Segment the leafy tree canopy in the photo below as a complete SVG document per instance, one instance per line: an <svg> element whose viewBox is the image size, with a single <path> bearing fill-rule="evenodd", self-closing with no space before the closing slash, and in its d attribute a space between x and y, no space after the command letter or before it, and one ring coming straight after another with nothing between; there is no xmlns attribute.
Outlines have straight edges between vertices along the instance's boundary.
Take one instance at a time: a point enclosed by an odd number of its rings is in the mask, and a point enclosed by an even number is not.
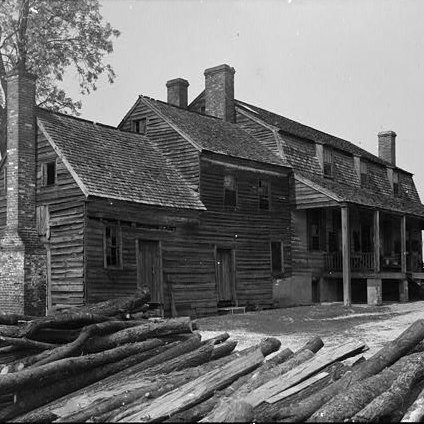
<svg viewBox="0 0 424 424"><path fill-rule="evenodd" d="M103 20L100 11L99 0L0 0L0 74L1 92L0 113L4 114L6 89L6 74L20 66L37 76L37 104L53 110L77 113L82 103L69 97L61 86L65 71L73 70L79 75L80 94L87 94L96 89L96 84L100 75L105 75L111 84L114 80L115 74L111 66L103 61L105 56L113 51L113 39L119 36L119 31Z"/></svg>

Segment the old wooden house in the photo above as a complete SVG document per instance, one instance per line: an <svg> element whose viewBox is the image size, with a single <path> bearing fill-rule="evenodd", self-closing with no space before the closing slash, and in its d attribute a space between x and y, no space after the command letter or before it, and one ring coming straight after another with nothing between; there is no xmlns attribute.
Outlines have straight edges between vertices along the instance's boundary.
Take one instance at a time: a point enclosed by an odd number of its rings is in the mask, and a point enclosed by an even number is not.
<svg viewBox="0 0 424 424"><path fill-rule="evenodd" d="M384 300L408 301L408 287L415 281L420 281L424 278L422 262L422 231L424 227L424 209L416 189L411 173L396 166L396 134L392 131L378 133L378 157L350 142L312 128L250 104L236 100L236 122L266 147L289 162L294 172L291 221L292 229L291 247L292 274L286 278L276 279L274 287L274 297L281 305L331 301L364 302L379 304ZM202 92L189 106L190 110L203 111L207 93Z"/></svg>
<svg viewBox="0 0 424 424"><path fill-rule="evenodd" d="M80 304L133 293L139 287L149 285L153 298L167 313L202 314L216 312L218 307L244 305L271 305L273 301L273 276L290 276L290 229L289 184L291 168L283 158L264 146L234 121L235 111L234 96L231 105L222 109L221 101L228 93L228 66L211 72L210 103L217 109L208 116L187 110L187 86L180 80L168 82L169 104L140 96L118 129L85 120L47 111L34 106L35 80L30 75L19 73L8 78L8 128L7 153L0 165L0 308L5 311L43 315L48 308Z"/></svg>

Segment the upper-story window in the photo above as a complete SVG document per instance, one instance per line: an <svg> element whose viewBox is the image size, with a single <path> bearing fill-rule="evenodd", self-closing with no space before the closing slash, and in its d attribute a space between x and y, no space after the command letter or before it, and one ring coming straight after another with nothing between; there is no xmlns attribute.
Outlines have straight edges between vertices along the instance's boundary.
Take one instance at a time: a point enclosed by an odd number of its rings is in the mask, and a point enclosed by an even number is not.
<svg viewBox="0 0 424 424"><path fill-rule="evenodd" d="M138 133L142 134L146 134L147 124L147 118L140 118L142 119L133 120L132 123L132 131Z"/></svg>
<svg viewBox="0 0 424 424"><path fill-rule="evenodd" d="M121 229L120 225L116 224L111 224L107 223L109 224L105 224L104 231L104 268L121 268L122 264L122 242Z"/></svg>
<svg viewBox="0 0 424 424"><path fill-rule="evenodd" d="M263 180L259 180L258 185L259 209L264 210L269 210L270 208L270 183L267 181Z"/></svg>
<svg viewBox="0 0 424 424"><path fill-rule="evenodd" d="M201 106L200 108L200 112L201 114L205 114L206 112L206 107L205 106Z"/></svg>
<svg viewBox="0 0 424 424"><path fill-rule="evenodd" d="M48 186L55 185L57 180L57 171L56 160L52 161L46 162L42 164L42 185L44 186Z"/></svg>
<svg viewBox="0 0 424 424"><path fill-rule="evenodd" d="M361 186L366 186L369 180L368 168L367 163L363 160L361 158L360 166L360 170Z"/></svg>
<svg viewBox="0 0 424 424"><path fill-rule="evenodd" d="M325 177L333 177L334 175L334 166L333 155L333 151L331 148L324 146L323 153L323 172Z"/></svg>
<svg viewBox="0 0 424 424"><path fill-rule="evenodd" d="M236 178L232 175L225 175L224 180L224 205L225 207L234 208L237 206L237 183Z"/></svg>
<svg viewBox="0 0 424 424"><path fill-rule="evenodd" d="M393 192L395 196L399 196L400 194L399 176L398 172L393 172Z"/></svg>

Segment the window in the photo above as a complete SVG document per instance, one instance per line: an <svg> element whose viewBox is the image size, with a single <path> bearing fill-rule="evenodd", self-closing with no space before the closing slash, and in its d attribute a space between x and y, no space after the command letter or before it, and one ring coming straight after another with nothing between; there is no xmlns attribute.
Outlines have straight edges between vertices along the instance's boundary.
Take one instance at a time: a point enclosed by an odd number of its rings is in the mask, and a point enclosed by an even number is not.
<svg viewBox="0 0 424 424"><path fill-rule="evenodd" d="M263 180L259 180L258 183L258 189L259 205L259 209L264 210L269 210L270 208L270 186L269 182Z"/></svg>
<svg viewBox="0 0 424 424"><path fill-rule="evenodd" d="M284 251L283 246L284 246L282 241L271 241L271 261L272 275L275 276L281 275L284 271Z"/></svg>
<svg viewBox="0 0 424 424"><path fill-rule="evenodd" d="M43 180L43 186L48 186L55 185L56 183L57 176L56 169L56 161L51 161L42 164Z"/></svg>
<svg viewBox="0 0 424 424"><path fill-rule="evenodd" d="M231 175L226 175L224 178L224 206L227 207L232 208L234 209L237 205L237 185L235 177Z"/></svg>
<svg viewBox="0 0 424 424"><path fill-rule="evenodd" d="M206 114L206 110L205 106L201 106L200 109L200 113L202 114Z"/></svg>
<svg viewBox="0 0 424 424"><path fill-rule="evenodd" d="M308 222L309 250L315 251L322 250L323 246L323 242L322 229L323 229L322 222L322 216L320 210L312 210L308 212L308 216L307 214Z"/></svg>
<svg viewBox="0 0 424 424"><path fill-rule="evenodd" d="M399 174L396 172L394 172L393 175L393 192L395 196L399 196L400 192L399 179Z"/></svg>
<svg viewBox="0 0 424 424"><path fill-rule="evenodd" d="M121 230L119 225L115 224L106 224L104 231L104 264L105 268L119 268L122 266L121 245Z"/></svg>
<svg viewBox="0 0 424 424"><path fill-rule="evenodd" d="M324 146L323 159L323 168L324 176L329 177L333 177L334 175L333 151L331 148L325 147Z"/></svg>
<svg viewBox="0 0 424 424"><path fill-rule="evenodd" d="M360 166L360 170L361 186L366 186L368 183L369 179L367 163L365 162L361 159Z"/></svg>
<svg viewBox="0 0 424 424"><path fill-rule="evenodd" d="M147 118L140 118L142 119L134 120L132 122L132 131L138 133L142 134L146 134L147 124Z"/></svg>

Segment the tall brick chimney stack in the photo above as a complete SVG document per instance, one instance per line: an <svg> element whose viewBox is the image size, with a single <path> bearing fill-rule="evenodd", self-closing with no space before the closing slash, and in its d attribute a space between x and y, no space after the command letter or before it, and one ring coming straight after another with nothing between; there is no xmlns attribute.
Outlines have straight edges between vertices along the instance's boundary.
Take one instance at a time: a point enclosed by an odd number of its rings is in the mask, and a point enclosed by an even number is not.
<svg viewBox="0 0 424 424"><path fill-rule="evenodd" d="M189 83L187 80L180 78L175 78L177 79L170 80L166 83L167 91L167 101L168 103L182 108L187 109L188 103L188 89Z"/></svg>
<svg viewBox="0 0 424 424"><path fill-rule="evenodd" d="M24 71L20 70L8 76L7 83L7 151L6 168L7 194L6 227L0 241L0 309L6 312L10 312L31 315L45 315L46 285L46 252L37 235L36 227L36 124L34 112L35 104L35 77Z"/></svg>
<svg viewBox="0 0 424 424"><path fill-rule="evenodd" d="M393 131L384 131L378 133L378 156L382 159L390 163L391 165L396 166L396 133Z"/></svg>
<svg viewBox="0 0 424 424"><path fill-rule="evenodd" d="M235 69L226 64L224 64L212 68L206 69L204 73L205 77L205 113L222 119L229 122L235 122L234 86L234 79Z"/></svg>

